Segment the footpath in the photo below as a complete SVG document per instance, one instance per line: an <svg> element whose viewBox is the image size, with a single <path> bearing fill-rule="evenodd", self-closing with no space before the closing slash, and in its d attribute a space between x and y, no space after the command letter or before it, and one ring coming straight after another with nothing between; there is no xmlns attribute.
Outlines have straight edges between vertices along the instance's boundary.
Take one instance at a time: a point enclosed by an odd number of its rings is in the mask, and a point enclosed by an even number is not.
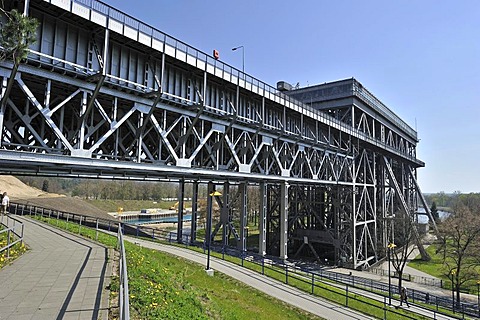
<svg viewBox="0 0 480 320"><path fill-rule="evenodd" d="M109 284L112 268L108 263L107 248L85 239L25 217L14 216L24 223L24 239L29 250L11 264L0 269L0 320L82 319L108 319L108 304L109 292L104 288Z"/></svg>

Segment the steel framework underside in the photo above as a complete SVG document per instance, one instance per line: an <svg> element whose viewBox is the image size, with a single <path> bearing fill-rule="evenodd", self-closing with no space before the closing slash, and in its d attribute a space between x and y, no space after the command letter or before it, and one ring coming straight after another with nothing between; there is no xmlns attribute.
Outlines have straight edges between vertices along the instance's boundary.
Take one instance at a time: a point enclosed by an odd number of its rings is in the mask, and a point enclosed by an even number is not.
<svg viewBox="0 0 480 320"><path fill-rule="evenodd" d="M211 237L223 230L222 240L226 246L230 236L235 239L239 249L246 250L246 231L248 205L253 189L258 202L259 232L258 251L262 254L273 254L285 259L294 256L322 258L356 268L369 266L385 254L387 239L387 218L402 210L414 215L419 192L415 170L424 164L416 158L416 133L399 126L388 117L381 117L370 102L351 92L345 95L352 103L317 110L280 93L257 80L153 29L149 46L142 36L147 32L138 21L136 39L126 32L134 26L111 7L107 14L100 3L92 2L88 15L75 13L74 5L82 6L82 2L72 1L69 8L55 6L48 1L30 0L27 12L39 20L38 41L32 47L27 61L16 70L11 62L1 62L0 68L2 108L0 112L0 173L5 174L179 182L179 199L183 199L185 184L193 185L194 203L198 198L198 184L207 184L210 190L221 189L223 195L216 198L221 213ZM94 14L105 14L107 28L94 19ZM180 222L178 237L181 242L182 226ZM180 202L179 217L183 211L183 201ZM118 24L124 24L121 33Z"/></svg>

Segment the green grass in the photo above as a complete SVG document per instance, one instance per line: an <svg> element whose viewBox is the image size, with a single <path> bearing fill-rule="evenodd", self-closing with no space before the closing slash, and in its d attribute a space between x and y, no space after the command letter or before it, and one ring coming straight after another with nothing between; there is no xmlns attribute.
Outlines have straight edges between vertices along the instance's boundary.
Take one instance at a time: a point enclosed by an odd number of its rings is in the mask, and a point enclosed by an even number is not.
<svg viewBox="0 0 480 320"><path fill-rule="evenodd" d="M443 261L443 256L441 252L436 254L436 245L431 245L426 249L431 258L431 261L422 261L420 256L418 256L413 260L408 263L408 266L424 272L432 276L443 280L443 287L447 289L451 289L451 280L444 274L448 271L445 269L445 265ZM472 280L465 283L462 287L462 291L467 291L472 294L477 294L477 287L476 280ZM480 265L475 268L478 274L480 274Z"/></svg>
<svg viewBox="0 0 480 320"><path fill-rule="evenodd" d="M350 292L348 295L348 307L355 310L377 318L383 318L384 314L383 306L383 302L367 298ZM346 305L346 294L345 289L338 287L327 281L319 281L317 278L315 282L314 294L332 302L342 305ZM295 272L289 271L288 284L308 293L311 293L311 275L303 272ZM424 317L404 309L391 310L387 308L386 315L386 319L401 319L401 315L407 315L416 319L429 319L428 317ZM276 266L266 266L264 269L264 274L271 278L275 279L282 282L286 282L286 278L284 269ZM261 273L262 271L262 266L258 264L244 260L243 265L246 268ZM224 260L240 265L242 263L240 258L225 255ZM212 255L222 259L222 253L213 252Z"/></svg>
<svg viewBox="0 0 480 320"><path fill-rule="evenodd" d="M225 275L217 272L213 278L206 274L203 266L154 250L143 248L130 243L126 242L127 268L129 276L129 287L132 319L289 319L321 319L268 296ZM91 239L95 239L96 234L95 230L73 224L46 218L37 218L74 233L78 233ZM110 247L116 247L116 237L99 232L98 241ZM118 290L118 279L112 279L111 290Z"/></svg>
<svg viewBox="0 0 480 320"><path fill-rule="evenodd" d="M11 263L20 256L28 250L24 243L17 243L10 248L8 256L7 254L7 250L2 251L0 254L0 269L7 265ZM8 236L7 232L0 233L0 248L6 246L8 242ZM14 237L11 233L10 238L10 242L16 241ZM0 225L0 230L4 230L4 227Z"/></svg>

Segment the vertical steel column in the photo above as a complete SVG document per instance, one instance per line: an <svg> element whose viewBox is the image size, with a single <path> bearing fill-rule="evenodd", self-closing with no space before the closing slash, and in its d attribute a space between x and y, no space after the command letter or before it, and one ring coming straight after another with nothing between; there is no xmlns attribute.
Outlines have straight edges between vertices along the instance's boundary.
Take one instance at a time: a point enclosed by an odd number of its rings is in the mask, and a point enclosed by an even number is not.
<svg viewBox="0 0 480 320"><path fill-rule="evenodd" d="M137 158L137 162L140 163L141 163L141 158L143 139L143 133L142 133L138 135ZM139 116L139 120L138 125L137 132L141 132L143 127L144 121L148 121L145 119L144 118L144 113L140 113ZM154 108L154 106L150 107L153 108Z"/></svg>
<svg viewBox="0 0 480 320"><path fill-rule="evenodd" d="M258 216L259 230L259 254L265 257L266 253L267 221L266 222L267 212L267 184L262 182L259 186L260 190L260 203Z"/></svg>
<svg viewBox="0 0 480 320"><path fill-rule="evenodd" d="M223 207L220 208L220 221L222 228L222 238L223 248L227 247L228 245L229 223L229 211L230 205L228 201L229 201L229 183L227 180L225 183L224 181L223 198Z"/></svg>
<svg viewBox="0 0 480 320"><path fill-rule="evenodd" d="M193 243L196 241L197 225L198 205L198 193L199 185L198 181L194 181L192 187L192 205L191 220L191 224L190 243L194 244Z"/></svg>
<svg viewBox="0 0 480 320"><path fill-rule="evenodd" d="M185 187L185 183L183 179L182 178L179 182L178 203L178 208L177 206L178 211L177 218L178 218L177 223L178 221L177 230L177 241L178 243L182 243L182 239L183 235L182 236L183 228L183 221L184 203Z"/></svg>
<svg viewBox="0 0 480 320"><path fill-rule="evenodd" d="M29 12L29 2L30 2L29 0L25 0L24 7L23 15L26 16L28 16Z"/></svg>
<svg viewBox="0 0 480 320"><path fill-rule="evenodd" d="M288 238L288 184L289 183L283 182L280 185L280 222L279 220L280 228L280 259L287 259L288 257L287 253L289 252L287 250Z"/></svg>
<svg viewBox="0 0 480 320"><path fill-rule="evenodd" d="M211 231L212 229L212 216L213 204L214 184L211 182L208 183L207 194L207 227L205 235L205 244L207 247L207 261L206 270L210 270L210 253L212 237Z"/></svg>
<svg viewBox="0 0 480 320"><path fill-rule="evenodd" d="M83 150L84 146L85 126L86 128L85 122L84 124L84 120L80 122L81 127L79 128L78 135L78 149ZM86 91L85 92L84 90L83 95L81 102L81 106L80 117L82 118L86 118L87 107L88 103L88 95Z"/></svg>
<svg viewBox="0 0 480 320"><path fill-rule="evenodd" d="M3 131L4 123L4 117L6 105L6 100L3 104L4 99L5 94L6 95L7 86L8 82L6 77L2 77L2 83L0 93L0 101L3 101L0 105L0 148L2 145L3 140L3 135L4 129Z"/></svg>
<svg viewBox="0 0 480 320"><path fill-rule="evenodd" d="M248 228L247 213L247 183L241 183L239 186L241 198L240 201L240 240L238 243L237 248L241 250L243 252L247 250L247 237L248 233L247 228Z"/></svg>
<svg viewBox="0 0 480 320"><path fill-rule="evenodd" d="M352 190L351 188L352 196L352 207L351 211L352 231L352 242L353 264L354 268L358 268L358 254L357 250L358 250L357 227L357 206L356 187L355 183L357 178L355 173L353 175L352 180ZM356 173L356 165L355 160L356 162L355 156L352 160L352 172ZM359 151L356 157L361 157L361 152Z"/></svg>
<svg viewBox="0 0 480 320"><path fill-rule="evenodd" d="M377 261L378 259L378 253L379 251L377 250L378 246L378 225L377 204L377 190L378 192L377 185L378 187L377 169L376 154L374 151L372 154L372 159L373 165L372 163L373 172L372 181L373 185L372 190L373 188L373 204L374 232L374 248L373 248L375 255Z"/></svg>

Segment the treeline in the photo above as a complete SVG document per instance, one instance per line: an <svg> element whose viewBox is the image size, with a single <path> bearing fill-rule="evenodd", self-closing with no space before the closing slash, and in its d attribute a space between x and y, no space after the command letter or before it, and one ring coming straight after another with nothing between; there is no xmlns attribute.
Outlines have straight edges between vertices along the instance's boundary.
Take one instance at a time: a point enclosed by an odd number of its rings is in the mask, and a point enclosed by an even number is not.
<svg viewBox="0 0 480 320"><path fill-rule="evenodd" d="M53 178L23 177L18 178L28 185L42 190L48 192L77 196L85 199L106 200L159 200L165 198L176 198L178 195L178 183L170 182L145 182L123 181L118 181L91 179L75 179ZM192 197L191 184L186 184L185 193L185 197ZM206 193L205 188L200 188L200 194Z"/></svg>
<svg viewBox="0 0 480 320"><path fill-rule="evenodd" d="M172 182L147 182L117 181L93 179L49 178L33 177L17 177L28 185L32 186L47 192L65 194L90 199L119 200L159 200L163 198L177 198L178 183ZM429 194L424 194L426 200L430 208L434 202L438 210L444 210L453 211L456 204L460 202L471 208L475 207L480 209L480 193L475 193L463 194L458 191L449 194L442 191L437 193ZM249 188L249 197L257 202L258 190ZM206 197L206 185L200 185L199 193L201 197ZM186 184L185 197L191 197L192 193L190 184Z"/></svg>
<svg viewBox="0 0 480 320"><path fill-rule="evenodd" d="M443 210L453 211L456 206L462 204L470 208L474 211L476 207L480 212L480 193L468 193L463 194L459 191L449 194L442 192L431 194L424 194L425 198L430 207L435 203L436 207Z"/></svg>

